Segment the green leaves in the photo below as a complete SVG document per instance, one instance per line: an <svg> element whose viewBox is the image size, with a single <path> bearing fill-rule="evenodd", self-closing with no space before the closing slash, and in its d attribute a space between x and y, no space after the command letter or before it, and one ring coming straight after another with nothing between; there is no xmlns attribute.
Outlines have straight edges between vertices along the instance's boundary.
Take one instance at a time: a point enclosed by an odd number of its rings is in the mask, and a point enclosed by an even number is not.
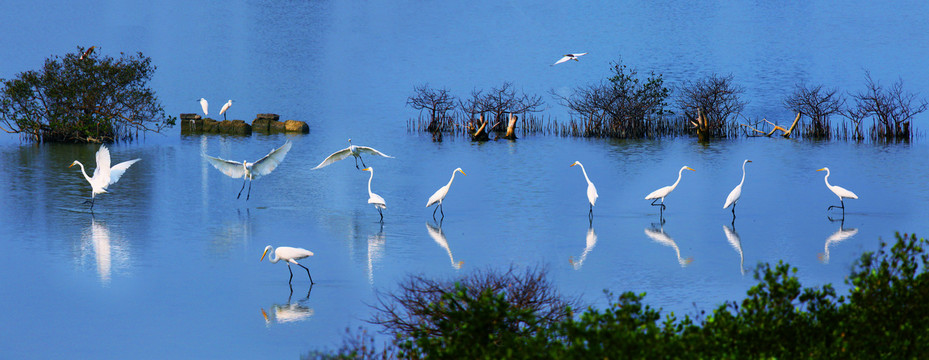
<svg viewBox="0 0 929 360"><path fill-rule="evenodd" d="M3 86L0 92L0 123L3 130L12 133L20 133L35 141L80 142L111 142L119 139L131 140L140 131L159 131L174 121L166 116L153 90L147 87L155 70L150 59L139 53L133 56L121 54L120 58L101 57L93 53L82 59L83 49L79 47L77 52L47 59L40 71L25 71L12 80L1 80Z"/></svg>

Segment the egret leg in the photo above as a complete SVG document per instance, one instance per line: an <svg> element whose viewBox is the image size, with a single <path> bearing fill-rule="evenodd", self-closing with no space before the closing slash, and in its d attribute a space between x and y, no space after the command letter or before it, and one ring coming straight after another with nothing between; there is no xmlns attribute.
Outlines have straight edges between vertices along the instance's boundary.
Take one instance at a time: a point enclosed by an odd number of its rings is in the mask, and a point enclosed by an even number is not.
<svg viewBox="0 0 929 360"><path fill-rule="evenodd" d="M313 281L309 271L307 267L303 266L303 265L298 263L297 265L305 269L311 282L311 285L316 283L313 282Z"/></svg>
<svg viewBox="0 0 929 360"><path fill-rule="evenodd" d="M444 212L442 204L440 202L439 206L439 210L441 215L441 219L444 219Z"/></svg>
<svg viewBox="0 0 929 360"><path fill-rule="evenodd" d="M292 284L292 278L293 276L291 268L289 263L287 264L288 268L288 269L290 273L289 284Z"/></svg>
<svg viewBox="0 0 929 360"><path fill-rule="evenodd" d="M377 208L380 216L380 222L383 223L383 217L382 210L379 208Z"/></svg>
<svg viewBox="0 0 929 360"><path fill-rule="evenodd" d="M651 204L653 206L660 206L662 210L665 209L666 206L663 203L663 198L655 198ZM658 201L661 200L661 202L660 204L656 204L657 200Z"/></svg>
<svg viewBox="0 0 929 360"><path fill-rule="evenodd" d="M367 166L365 164L363 160L364 159L359 156L358 158L361 159L362 165L363 167L367 168Z"/></svg>
<svg viewBox="0 0 929 360"><path fill-rule="evenodd" d="M224 112L223 116L224 114L224 120L226 120L226 115Z"/></svg>
<svg viewBox="0 0 929 360"><path fill-rule="evenodd" d="M593 214L592 211L593 206L591 204L589 212L589 220L592 225Z"/></svg>
<svg viewBox="0 0 929 360"><path fill-rule="evenodd" d="M241 192L244 190L246 182L249 180L245 179L243 182L243 184L237 196L237 199L239 199L241 195Z"/></svg>
<svg viewBox="0 0 929 360"><path fill-rule="evenodd" d="M355 156L356 169L360 169L358 165L358 159L361 157L359 156Z"/></svg>
<svg viewBox="0 0 929 360"><path fill-rule="evenodd" d="M246 200L248 200L250 197L251 181L247 182L249 183L248 189L247 196Z"/></svg>
<svg viewBox="0 0 929 360"><path fill-rule="evenodd" d="M435 209L434 208L433 216L434 220L436 220L435 215L435 214L439 207L437 205Z"/></svg>

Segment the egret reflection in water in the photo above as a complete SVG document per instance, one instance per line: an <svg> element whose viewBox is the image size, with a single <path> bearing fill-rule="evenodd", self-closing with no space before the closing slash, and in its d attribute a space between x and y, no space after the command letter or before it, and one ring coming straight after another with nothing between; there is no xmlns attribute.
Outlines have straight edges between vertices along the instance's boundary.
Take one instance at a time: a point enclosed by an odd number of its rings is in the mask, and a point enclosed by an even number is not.
<svg viewBox="0 0 929 360"><path fill-rule="evenodd" d="M96 267L101 283L106 284L110 283L114 262L117 267L125 266L128 262L128 254L121 243L112 241L110 232L105 222L99 221L92 217L91 226L83 233L81 248L82 258L92 252L94 257Z"/></svg>
<svg viewBox="0 0 929 360"><path fill-rule="evenodd" d="M723 231L730 245L739 253L740 259L740 263L739 268L742 275L745 275L744 260L744 256L742 247L741 243L741 239L739 235L734 228L730 228L723 224Z"/></svg>
<svg viewBox="0 0 929 360"><path fill-rule="evenodd" d="M383 257L385 242L385 235L383 229L383 224L382 224L378 233L374 234L368 236L367 255L368 278L370 286L374 284L373 274L374 276L374 264Z"/></svg>
<svg viewBox="0 0 929 360"><path fill-rule="evenodd" d="M428 234L433 240L447 251L452 267L456 269L460 269L464 261L455 261L452 252L449 247L446 236L445 236L440 223L438 227L432 225L427 222L426 225Z"/></svg>
<svg viewBox="0 0 929 360"><path fill-rule="evenodd" d="M840 225L838 230L832 234L826 239L824 247L824 253L818 255L819 260L825 264L828 264L830 257L830 247L851 237L858 233L858 228L844 229L844 217L840 221Z"/></svg>
<svg viewBox="0 0 929 360"><path fill-rule="evenodd" d="M268 327L273 322L281 324L286 323L304 321L308 319L314 315L314 309L305 305L311 295L312 285L305 298L295 302L291 301L293 294L292 290L286 304L274 304L270 306L271 316L262 307L261 312Z"/></svg>
<svg viewBox="0 0 929 360"><path fill-rule="evenodd" d="M582 266L587 256L590 252L595 246L597 242L597 236L592 225L588 229L586 237L586 246L583 252L580 256L576 262L572 257L569 261L575 270L579 270Z"/></svg>
<svg viewBox="0 0 929 360"><path fill-rule="evenodd" d="M685 267L693 261L692 257L684 258L681 257L680 250L676 243L663 229L663 222L659 228L660 229L648 228L644 228L645 235L652 239L654 241L666 246L672 247L675 251L677 259L681 267Z"/></svg>

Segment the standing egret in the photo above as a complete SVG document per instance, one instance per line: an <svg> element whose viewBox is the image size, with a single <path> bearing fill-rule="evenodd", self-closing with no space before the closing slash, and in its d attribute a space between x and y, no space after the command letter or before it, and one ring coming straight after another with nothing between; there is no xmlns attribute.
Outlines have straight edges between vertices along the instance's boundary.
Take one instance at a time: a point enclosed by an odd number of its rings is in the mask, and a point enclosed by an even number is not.
<svg viewBox="0 0 929 360"><path fill-rule="evenodd" d="M225 113L232 105L233 100L230 99L227 103L225 103L221 109L220 114L224 116L224 120L226 120L226 116Z"/></svg>
<svg viewBox="0 0 929 360"><path fill-rule="evenodd" d="M358 169L358 159L360 159L362 153L368 153L368 154L392 158L392 156L387 155L373 148L364 146L356 146L351 144L351 139L348 139L349 147L335 152L330 155L318 165L311 170L319 169L329 165L335 162L346 158L351 155L355 157L356 167ZM362 166L367 167L364 163L362 158Z"/></svg>
<svg viewBox="0 0 929 360"><path fill-rule="evenodd" d="M828 178L831 174L827 166L816 171L827 171L824 180L827 188L839 197L841 205L839 206L832 205L827 208L827 211L833 208L841 208L844 216L844 198L858 199L858 196L852 192L846 189L839 186L834 186L829 184Z"/></svg>
<svg viewBox="0 0 929 360"><path fill-rule="evenodd" d="M105 193L109 185L115 184L131 165L140 160L139 158L123 162L111 167L111 160L109 150L105 145L101 145L96 154L96 167L94 171L93 177L88 176L82 163L76 160L68 168L76 165L80 166L83 175L87 181L92 187L91 212L94 205L95 195Z"/></svg>
<svg viewBox="0 0 929 360"><path fill-rule="evenodd" d="M466 173L460 168L456 168L453 172L449 182L444 186L440 188L429 198L426 206L427 208L435 204L439 204L434 211L433 216L435 221L435 211L437 210L441 211L442 219L444 219L444 212L442 208L443 201L446 196L453 181L455 177L455 173L459 172L466 176Z"/></svg>
<svg viewBox="0 0 929 360"><path fill-rule="evenodd" d="M679 175L677 179L674 184L660 188L647 195L645 198L647 200L653 200L651 205L656 206L660 206L662 211L667 207L663 204L664 198L670 194L676 187L680 181L684 170L688 170L695 171L695 170L687 166L683 166L679 171ZM661 204L655 204L659 199L661 200Z"/></svg>
<svg viewBox="0 0 929 360"><path fill-rule="evenodd" d="M570 53L565 55L555 63L549 66L553 66L570 60L580 61L577 58L584 55L587 54L586 52L584 53Z"/></svg>
<svg viewBox="0 0 929 360"><path fill-rule="evenodd" d="M745 165L752 161L747 159L743 161L742 170L742 178L740 182L728 195L724 204L723 209L727 208L731 206L732 208L733 220L733 224L735 219L735 209L736 205L740 198L745 177Z"/></svg>
<svg viewBox="0 0 929 360"><path fill-rule="evenodd" d="M286 247L279 247L275 249L269 244L265 249L259 261L262 261L269 251L273 250L273 256L268 259L272 263L276 263L281 260L284 260L287 264L290 275L289 283L292 283L292 278L293 276L290 264L295 264L305 269L311 282L311 285L315 284L313 281L308 268L298 263L296 260L304 259L315 254L308 250L302 248Z"/></svg>
<svg viewBox="0 0 929 360"><path fill-rule="evenodd" d="M198 100L201 106L204 116L208 116L208 102L205 98L201 98Z"/></svg>
<svg viewBox="0 0 929 360"><path fill-rule="evenodd" d="M244 178L243 184L237 196L239 198L245 186L245 182L249 182L249 189L246 200L248 200L250 196L251 181L269 174L281 163L292 146L292 142L288 140L285 144L269 153L265 156L254 163L250 163L246 161L239 162L222 159L202 154L214 167L226 175L235 178Z"/></svg>
<svg viewBox="0 0 929 360"><path fill-rule="evenodd" d="M369 171L371 174L368 184L368 190L369 196L368 203L374 205L378 211L380 215L380 220L383 224L383 218L382 209L386 209L387 206L385 201L380 195L376 194L371 191L371 184L374 175L374 171L372 167L367 167L361 170L365 171Z"/></svg>
<svg viewBox="0 0 929 360"><path fill-rule="evenodd" d="M583 165L579 161L575 161L570 167L572 167L576 165L580 166L587 182L587 190L586 194L590 205L589 218L592 223L592 210L598 197L597 191L594 185L590 180Z"/></svg>

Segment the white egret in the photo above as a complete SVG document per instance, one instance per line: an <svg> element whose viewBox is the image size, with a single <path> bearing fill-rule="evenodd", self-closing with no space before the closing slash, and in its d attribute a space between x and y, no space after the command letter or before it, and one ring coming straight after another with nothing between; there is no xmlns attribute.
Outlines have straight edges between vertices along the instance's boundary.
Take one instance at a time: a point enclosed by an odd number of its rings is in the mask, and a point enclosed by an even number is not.
<svg viewBox="0 0 929 360"><path fill-rule="evenodd" d="M101 146L96 153L96 167L94 171L93 177L88 176L82 163L76 160L68 168L76 165L80 166L83 175L87 181L92 187L91 211L92 211L96 194L105 193L109 185L115 184L130 166L141 159L135 159L123 162L111 167L111 161L109 149L104 145Z"/></svg>
<svg viewBox="0 0 929 360"><path fill-rule="evenodd" d="M555 63L549 66L552 66L571 60L579 61L578 57L588 54L586 52L584 53L570 53L565 55Z"/></svg>
<svg viewBox="0 0 929 360"><path fill-rule="evenodd" d="M391 158L392 156L387 155L373 148L364 146L356 146L351 144L351 138L348 141L350 145L346 148L335 152L330 155L312 170L320 169L335 162L346 158L349 156L355 156L356 168L358 168L358 159L361 159L362 161L362 166L367 167L364 163L360 156L363 153Z"/></svg>
<svg viewBox="0 0 929 360"><path fill-rule="evenodd" d="M590 180L583 165L579 161L575 161L570 167L577 165L581 167L584 177L588 184L586 193L590 204L589 217L590 221L592 221L592 210L598 197L597 191L594 185Z"/></svg>
<svg viewBox="0 0 929 360"><path fill-rule="evenodd" d="M250 196L251 181L269 174L281 163L292 146L292 142L288 140L285 144L269 153L265 156L254 163L250 163L246 161L239 162L222 159L202 154L214 167L226 175L235 178L244 178L243 184L237 196L238 200L245 186L245 182L249 182L249 189L246 201Z"/></svg>
<svg viewBox="0 0 929 360"><path fill-rule="evenodd" d="M695 171L695 170L687 166L683 166L679 171L679 175L677 179L674 184L660 188L647 195L645 198L647 200L653 200L651 205L656 206L660 206L662 211L665 209L665 205L663 204L664 198L670 194L676 187L680 181L684 170L688 170ZM661 200L661 204L655 204L659 199Z"/></svg>
<svg viewBox="0 0 929 360"><path fill-rule="evenodd" d="M204 116L208 116L208 102L205 98L201 98L198 100L201 106Z"/></svg>
<svg viewBox="0 0 929 360"><path fill-rule="evenodd" d="M738 185L729 193L724 204L723 209L727 208L731 206L732 207L733 221L734 223L735 217L735 209L736 205L740 198L745 177L745 165L752 161L747 159L743 161L742 170L742 179Z"/></svg>
<svg viewBox="0 0 929 360"><path fill-rule="evenodd" d="M378 211L380 215L380 221L383 222L383 218L382 209L386 209L387 206L385 200L379 195L372 192L371 187L371 183L373 179L374 173L373 167L367 167L361 170L365 171L369 171L371 174L368 184L368 190L369 196L368 203L373 204Z"/></svg>
<svg viewBox="0 0 929 360"><path fill-rule="evenodd" d="M226 117L225 112L232 106L233 100L229 99L227 103L225 103L221 109L220 114L224 116L224 120L226 120Z"/></svg>
<svg viewBox="0 0 929 360"><path fill-rule="evenodd" d="M303 259L314 255L314 253L308 250L301 248L287 247L281 246L283 247L274 248L269 244L265 249L259 261L262 261L269 252L273 250L273 256L268 258L271 263L276 263L281 260L284 260L287 264L290 275L289 283L292 283L292 278L293 276L290 264L295 264L305 269L311 282L311 285L315 284L307 267L300 264L295 260Z"/></svg>
<svg viewBox="0 0 929 360"><path fill-rule="evenodd" d="M839 197L841 205L839 206L832 205L827 208L827 211L833 208L841 208L844 215L844 198L858 199L858 196L852 192L846 189L839 186L830 185L828 179L830 172L827 166L823 168L816 170L819 171L826 171L826 174L824 178L825 183L828 189L834 193L835 195Z"/></svg>
<svg viewBox="0 0 929 360"><path fill-rule="evenodd" d="M444 219L444 212L442 208L443 201L446 196L453 181L455 177L455 173L459 172L466 176L465 172L461 168L457 168L453 171L449 182L444 186L440 188L432 195L430 197L427 202L427 208L435 204L439 205L435 208L440 211L443 219ZM435 211L434 209L433 217L435 220Z"/></svg>

